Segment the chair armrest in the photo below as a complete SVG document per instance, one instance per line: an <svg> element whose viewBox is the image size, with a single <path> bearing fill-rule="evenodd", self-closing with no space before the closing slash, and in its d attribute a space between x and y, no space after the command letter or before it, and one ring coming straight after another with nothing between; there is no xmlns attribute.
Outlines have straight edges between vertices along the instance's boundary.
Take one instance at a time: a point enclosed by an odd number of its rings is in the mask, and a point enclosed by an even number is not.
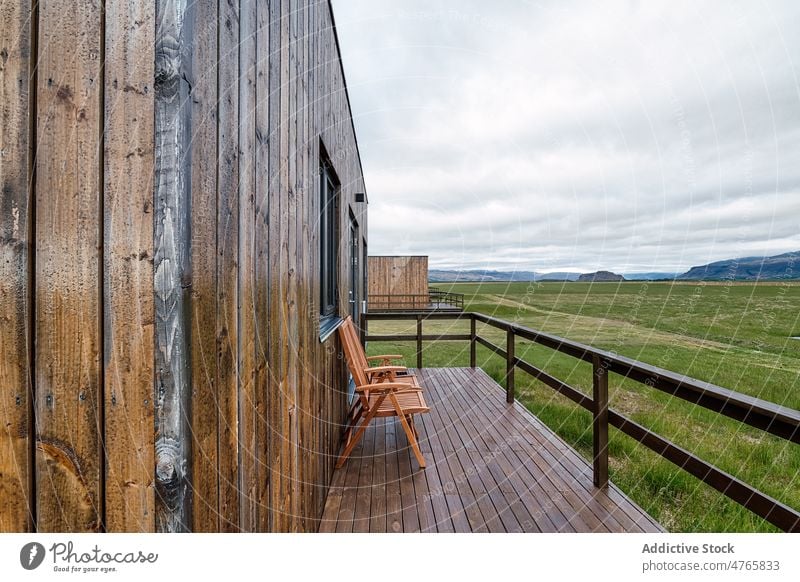
<svg viewBox="0 0 800 582"><path fill-rule="evenodd" d="M387 392L391 391L400 392L410 391L421 392L419 388L411 386L404 383L384 382L382 383L356 386L355 390L358 392Z"/></svg>
<svg viewBox="0 0 800 582"><path fill-rule="evenodd" d="M382 360L384 361L385 365L388 365L391 360L402 360L404 356L398 355L379 355L375 356L371 356L366 358L367 362Z"/></svg>
<svg viewBox="0 0 800 582"><path fill-rule="evenodd" d="M374 367L368 367L363 370L368 374L381 373L386 373L399 372L407 370L407 368L403 366L378 366Z"/></svg>

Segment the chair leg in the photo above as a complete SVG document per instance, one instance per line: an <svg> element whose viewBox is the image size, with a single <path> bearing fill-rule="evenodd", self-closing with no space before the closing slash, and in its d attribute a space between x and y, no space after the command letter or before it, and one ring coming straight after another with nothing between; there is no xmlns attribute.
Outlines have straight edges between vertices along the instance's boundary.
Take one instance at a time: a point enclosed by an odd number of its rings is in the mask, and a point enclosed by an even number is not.
<svg viewBox="0 0 800 582"><path fill-rule="evenodd" d="M406 415L402 413L402 410L393 393L389 396L392 400L398 413L399 418L419 465L422 469L426 467L426 463L413 432L406 418Z"/></svg>
<svg viewBox="0 0 800 582"><path fill-rule="evenodd" d="M337 469L341 468L352 451L365 432L367 427L375 415L383 399L384 398L380 398L374 407L370 411L359 427L354 437L347 443L343 452L337 461L336 466Z"/></svg>
<svg viewBox="0 0 800 582"><path fill-rule="evenodd" d="M367 424L365 420L361 425L356 432L354 437L347 443L344 450L337 461L336 466L337 469L341 468L349 456L353 449L361 438L366 430Z"/></svg>

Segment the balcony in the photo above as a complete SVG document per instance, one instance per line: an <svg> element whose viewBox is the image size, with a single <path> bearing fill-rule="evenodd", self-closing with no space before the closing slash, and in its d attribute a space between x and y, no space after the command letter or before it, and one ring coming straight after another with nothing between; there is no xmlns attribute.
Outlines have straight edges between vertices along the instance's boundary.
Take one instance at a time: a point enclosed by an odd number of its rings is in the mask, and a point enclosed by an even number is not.
<svg viewBox="0 0 800 582"><path fill-rule="evenodd" d="M429 467L419 470L404 435L392 419L374 422L344 467L334 473L320 528L324 532L659 532L664 528L608 480L608 429L616 429L780 529L791 532L800 532L800 513L609 407L608 383L624 377L796 444L800 443L800 412L598 349L476 313L368 313L365 321L406 321L417 333L366 335L367 341L415 342L417 371L432 412L419 418L420 443ZM515 374L524 372L591 413L592 455L588 462L515 399ZM585 393L516 356L520 341L546 347L592 365L592 394ZM470 368L423 368L423 342L469 341ZM504 388L476 366L476 348L479 344L506 361ZM456 319L470 324L469 334L424 334L424 322ZM499 346L478 333L478 325L505 335L505 346Z"/></svg>
<svg viewBox="0 0 800 582"><path fill-rule="evenodd" d="M519 403L507 404L504 390L479 368L435 368L418 370L431 412L417 417L420 444L428 465L425 470L419 470L403 433L393 418L375 420L345 465L334 473L319 531L323 532L660 532L662 527L613 485L602 489L593 487L592 467Z"/></svg>

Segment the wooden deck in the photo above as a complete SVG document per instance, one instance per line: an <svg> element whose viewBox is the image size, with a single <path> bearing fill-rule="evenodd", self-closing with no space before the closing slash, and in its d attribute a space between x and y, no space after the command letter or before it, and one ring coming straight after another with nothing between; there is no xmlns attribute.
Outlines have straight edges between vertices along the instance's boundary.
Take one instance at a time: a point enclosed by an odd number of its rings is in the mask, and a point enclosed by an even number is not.
<svg viewBox="0 0 800 582"><path fill-rule="evenodd" d="M392 419L376 419L343 468L335 471L319 531L323 532L660 532L659 524L612 485L606 492L593 488L591 465L518 403L507 405L504 392L483 370L466 368L437 368L417 370L431 413L416 416L422 450L428 463L426 470L419 470L400 426Z"/></svg>

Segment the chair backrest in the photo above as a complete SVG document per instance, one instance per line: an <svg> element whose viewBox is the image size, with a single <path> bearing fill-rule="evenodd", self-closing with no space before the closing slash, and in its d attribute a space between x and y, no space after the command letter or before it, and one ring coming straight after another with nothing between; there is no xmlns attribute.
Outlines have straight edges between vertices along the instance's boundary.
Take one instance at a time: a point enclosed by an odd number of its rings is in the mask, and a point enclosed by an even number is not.
<svg viewBox="0 0 800 582"><path fill-rule="evenodd" d="M365 370L368 366L368 364L364 350L360 342L359 336L354 324L351 316L348 316L338 330L343 347L345 356L349 370L357 386L369 385L369 381Z"/></svg>

